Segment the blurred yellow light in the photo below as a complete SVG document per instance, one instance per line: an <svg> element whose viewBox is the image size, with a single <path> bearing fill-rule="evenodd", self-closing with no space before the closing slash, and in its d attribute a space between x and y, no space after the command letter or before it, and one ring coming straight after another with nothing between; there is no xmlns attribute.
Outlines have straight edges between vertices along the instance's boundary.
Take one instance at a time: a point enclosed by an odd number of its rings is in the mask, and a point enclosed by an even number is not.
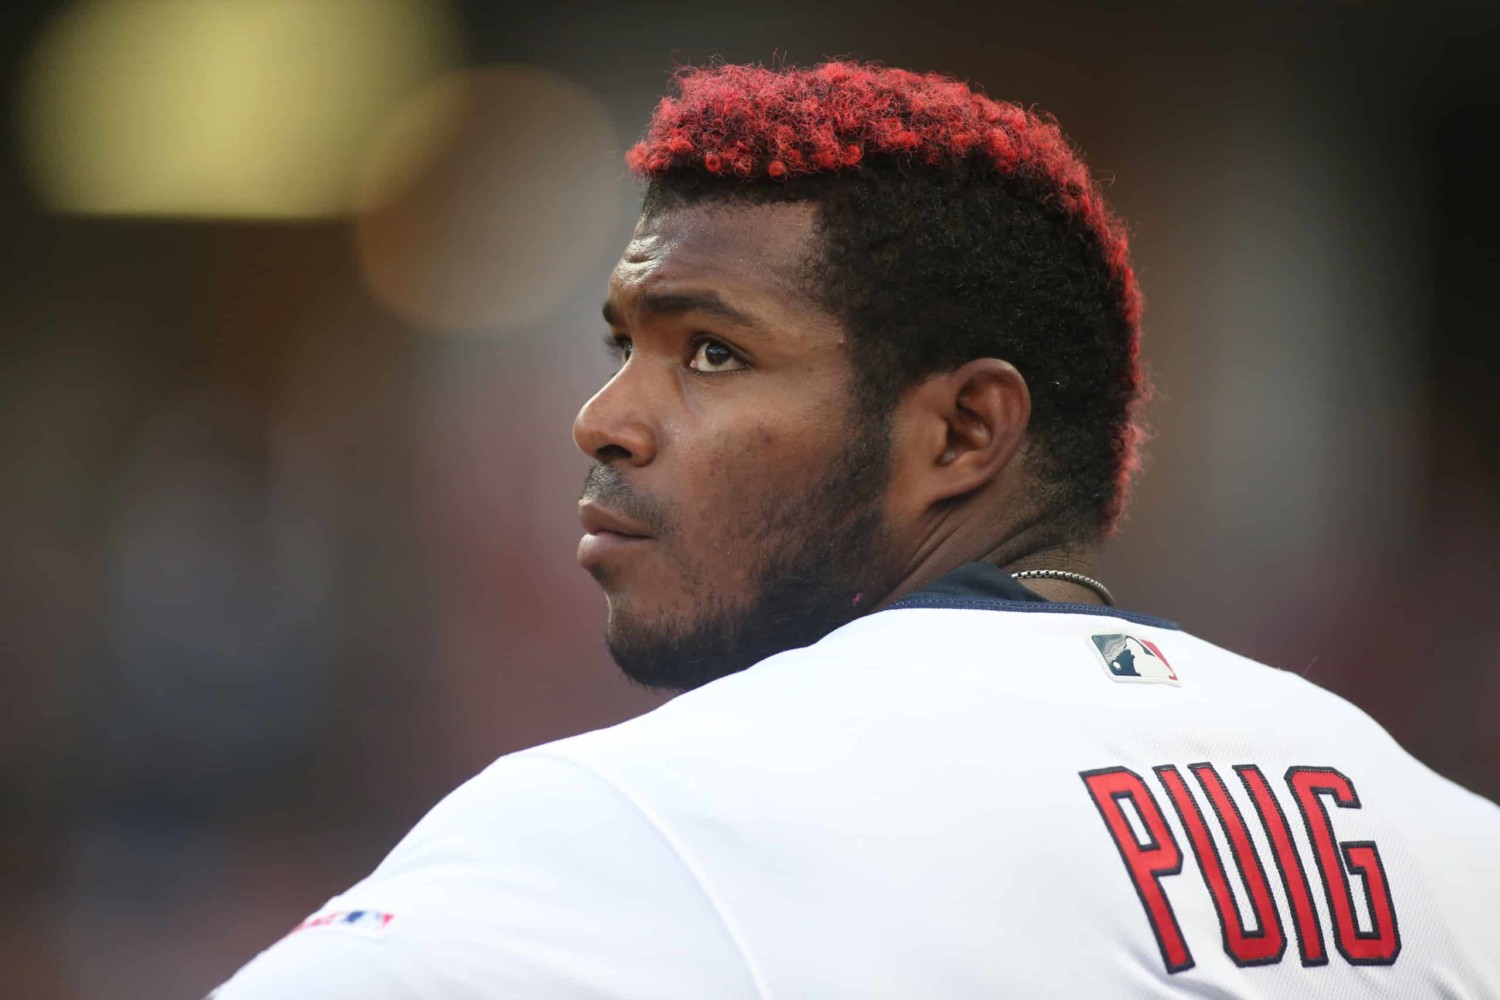
<svg viewBox="0 0 1500 1000"><path fill-rule="evenodd" d="M463 70L435 80L393 114L372 144L363 187L364 208L355 227L362 273L371 292L383 305L419 326L444 332L495 333L543 320L606 257L636 212L638 197L624 175L621 139L601 100L577 81L538 67L511 64Z"/></svg>
<svg viewBox="0 0 1500 1000"><path fill-rule="evenodd" d="M70 212L169 216L296 217L339 215L356 207L359 168L375 126L414 89L458 60L456 27L446 5L435 0L84 0L63 12L38 39L23 77L18 112L24 166L39 196L52 208Z"/></svg>

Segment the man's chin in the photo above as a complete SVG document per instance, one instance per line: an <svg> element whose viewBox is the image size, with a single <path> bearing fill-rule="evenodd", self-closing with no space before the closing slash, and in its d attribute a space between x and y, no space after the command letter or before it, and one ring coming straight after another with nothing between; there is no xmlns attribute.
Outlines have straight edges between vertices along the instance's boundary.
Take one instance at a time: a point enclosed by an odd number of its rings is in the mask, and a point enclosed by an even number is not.
<svg viewBox="0 0 1500 1000"><path fill-rule="evenodd" d="M621 642L606 635L606 644L613 659L623 674L633 683L650 691L669 694L679 694L704 685L730 672L722 669L722 662L710 662L698 657L684 658L674 652L667 652L668 644L648 645L637 642Z"/></svg>
<svg viewBox="0 0 1500 1000"><path fill-rule="evenodd" d="M648 620L638 616L623 602L611 598L609 619L605 635L606 646L621 671L633 682L652 691L678 693L693 689L752 665L758 657L749 657L735 647L731 631L725 628L730 615L714 615L711 623L691 622L668 615L655 616Z"/></svg>

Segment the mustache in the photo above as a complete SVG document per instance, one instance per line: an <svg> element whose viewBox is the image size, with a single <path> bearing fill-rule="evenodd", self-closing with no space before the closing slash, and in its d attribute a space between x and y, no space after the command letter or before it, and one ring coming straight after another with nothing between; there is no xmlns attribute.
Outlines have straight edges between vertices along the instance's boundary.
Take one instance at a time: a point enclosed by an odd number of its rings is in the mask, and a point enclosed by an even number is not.
<svg viewBox="0 0 1500 1000"><path fill-rule="evenodd" d="M593 501L639 523L659 538L667 538L671 517L671 509L668 503L644 494L628 483L615 466L596 462L588 471L579 501Z"/></svg>

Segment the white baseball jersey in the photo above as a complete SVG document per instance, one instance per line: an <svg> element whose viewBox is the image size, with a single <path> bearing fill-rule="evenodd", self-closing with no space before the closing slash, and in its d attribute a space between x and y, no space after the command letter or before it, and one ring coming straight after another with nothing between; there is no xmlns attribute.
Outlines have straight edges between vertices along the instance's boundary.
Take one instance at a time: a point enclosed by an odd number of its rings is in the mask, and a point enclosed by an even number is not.
<svg viewBox="0 0 1500 1000"><path fill-rule="evenodd" d="M695 690L636 720L504 757L439 803L368 878L333 899L219 990L221 1000L285 998L635 998L639 1000L1186 996L1249 997L1500 997L1500 808L1432 773L1354 706L1298 677L1239 657L1157 620L1109 609L1041 601L994 568L977 564L822 639Z"/></svg>

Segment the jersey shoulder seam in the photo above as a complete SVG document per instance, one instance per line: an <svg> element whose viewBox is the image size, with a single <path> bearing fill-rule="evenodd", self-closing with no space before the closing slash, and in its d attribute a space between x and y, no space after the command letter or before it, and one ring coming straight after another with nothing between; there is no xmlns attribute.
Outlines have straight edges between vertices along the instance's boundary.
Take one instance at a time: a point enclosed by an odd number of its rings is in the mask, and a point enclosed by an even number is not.
<svg viewBox="0 0 1500 1000"><path fill-rule="evenodd" d="M524 756L544 758L569 765L593 777L617 794L636 811L672 854L708 903L745 967L757 996L762 1000L770 1000L770 994L760 970L750 953L747 945L723 902L688 855L684 847L649 806L636 795L590 764L573 756L555 751L535 749L521 752Z"/></svg>

